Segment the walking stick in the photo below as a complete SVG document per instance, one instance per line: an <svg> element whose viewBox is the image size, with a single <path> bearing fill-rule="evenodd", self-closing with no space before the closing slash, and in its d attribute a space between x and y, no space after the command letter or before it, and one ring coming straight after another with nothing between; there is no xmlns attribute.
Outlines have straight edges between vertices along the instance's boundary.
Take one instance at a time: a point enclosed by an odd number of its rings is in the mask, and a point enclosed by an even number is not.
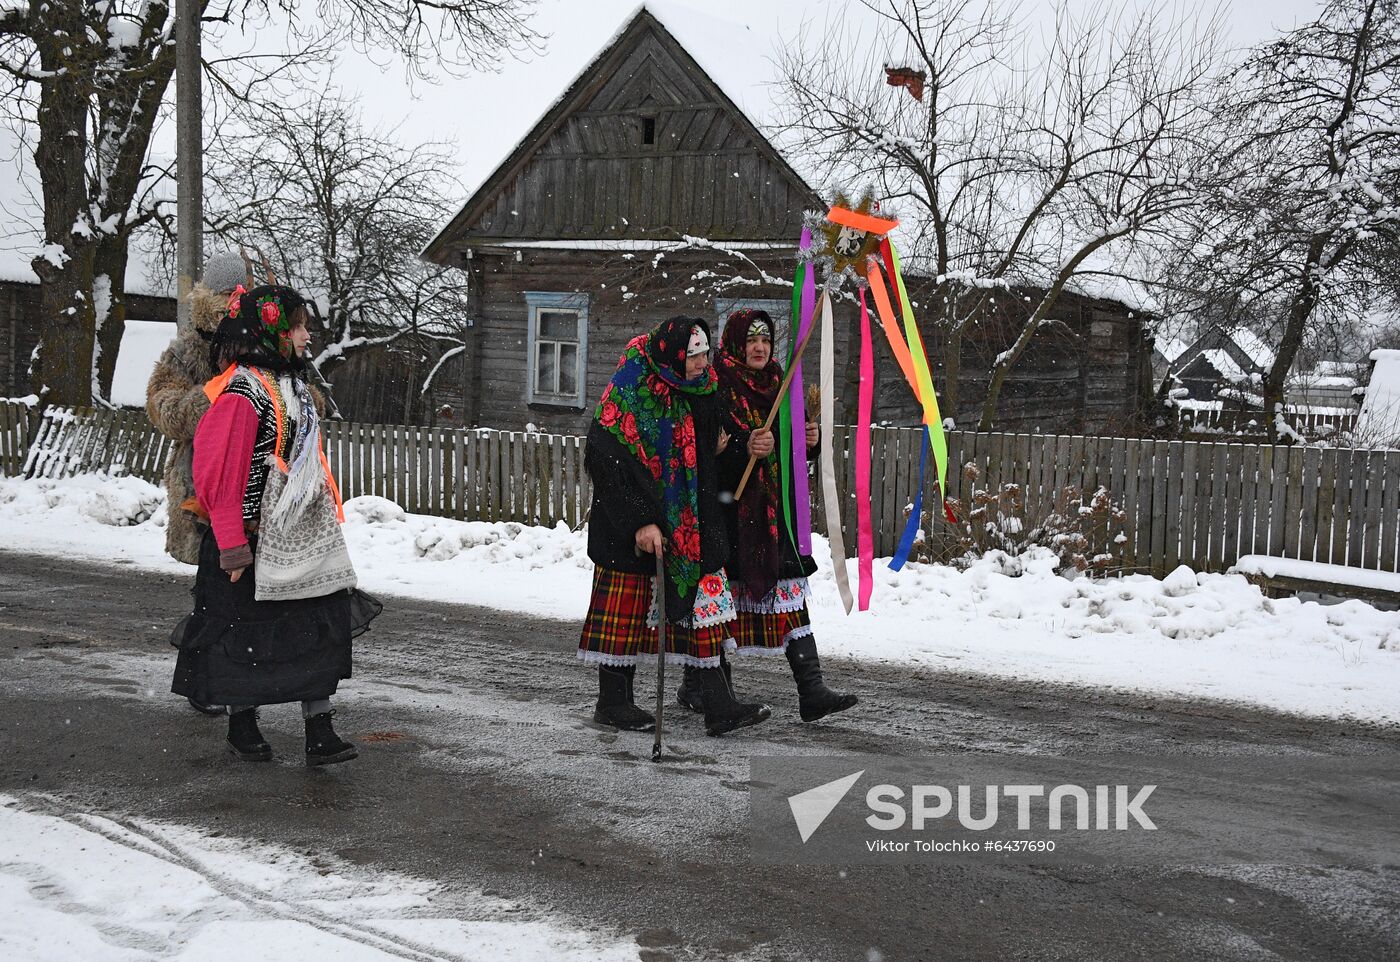
<svg viewBox="0 0 1400 962"><path fill-rule="evenodd" d="M763 425L762 430L770 430L775 420L798 365L798 361L802 355L817 325L813 322L798 344L776 397L776 401ZM747 466L739 484L734 493L735 502L741 497L751 474L758 460L757 456L751 455Z"/></svg>
<svg viewBox="0 0 1400 962"><path fill-rule="evenodd" d="M652 749L652 762L658 762L661 758L663 738L663 718L665 687L664 672L667 641L667 625L664 564L662 547L658 545L656 557L655 591L658 607L658 618L657 687L655 721L655 734Z"/></svg>

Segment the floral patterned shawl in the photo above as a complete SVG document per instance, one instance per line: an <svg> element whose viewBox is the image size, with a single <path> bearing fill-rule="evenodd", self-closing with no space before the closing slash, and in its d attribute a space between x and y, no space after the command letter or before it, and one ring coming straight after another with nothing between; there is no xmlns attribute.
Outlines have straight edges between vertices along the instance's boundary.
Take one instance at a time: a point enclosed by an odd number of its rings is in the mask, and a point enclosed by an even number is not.
<svg viewBox="0 0 1400 962"><path fill-rule="evenodd" d="M675 317L629 342L595 412L595 420L641 463L660 488L664 514L663 535L666 539L667 611L676 610L673 597L689 611L702 575L700 521L698 510L698 449L690 398L716 392L717 378L712 368L690 382L684 378L685 356L691 332L698 324L708 332L708 325L696 318Z"/></svg>

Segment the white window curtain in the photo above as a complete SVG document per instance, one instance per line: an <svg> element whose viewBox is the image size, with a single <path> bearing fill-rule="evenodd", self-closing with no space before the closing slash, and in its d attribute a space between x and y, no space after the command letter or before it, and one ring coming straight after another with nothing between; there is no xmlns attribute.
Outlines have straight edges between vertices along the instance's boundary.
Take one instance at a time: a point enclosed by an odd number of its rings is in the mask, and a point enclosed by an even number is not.
<svg viewBox="0 0 1400 962"><path fill-rule="evenodd" d="M556 404L580 408L584 406L587 387L585 382L588 323L588 295L570 292L525 292L528 311L527 403Z"/></svg>

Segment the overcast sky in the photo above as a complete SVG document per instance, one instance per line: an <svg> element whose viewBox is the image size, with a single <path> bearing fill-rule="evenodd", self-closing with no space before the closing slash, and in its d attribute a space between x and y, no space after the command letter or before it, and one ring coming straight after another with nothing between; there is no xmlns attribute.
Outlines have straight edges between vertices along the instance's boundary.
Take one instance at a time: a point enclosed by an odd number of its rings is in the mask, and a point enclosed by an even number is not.
<svg viewBox="0 0 1400 962"><path fill-rule="evenodd" d="M411 91L400 66L381 70L363 56L347 52L335 73L337 83L361 102L367 122L401 123L404 140L455 140L459 164L462 201L492 170L567 85L640 6L637 0L539 0L533 24L546 37L544 54L522 62L510 61L497 73L443 79L436 87L417 82ZM680 38L703 65L735 73L751 69L759 87L772 73L771 59L780 44L791 39L807 21L820 28L836 10L856 8L850 0L663 0L659 10L667 24L686 22L691 28ZM1237 0L1221 5L1222 26L1228 45L1244 47L1257 43L1312 17L1321 5L1313 0ZM1075 11L1102 10L1108 18L1144 9L1181 10L1184 5L1070 0ZM1019 9L1032 30L1049 24L1053 3L1028 0Z"/></svg>
<svg viewBox="0 0 1400 962"><path fill-rule="evenodd" d="M522 61L508 61L498 72L443 79L436 86L420 82L410 87L402 66L377 67L369 58L347 50L333 72L332 81L360 102L367 124L399 127L403 141L454 140L460 184L454 196L444 197L444 222L489 174L577 74L623 26L639 6L638 0L538 0L533 25L546 37L541 54ZM736 82L751 81L748 91L735 96L760 125L775 53L808 23L819 30L843 11L858 16L861 8L851 0L664 0L652 4L701 64L732 93ZM38 190L31 163L18 164L13 133L0 129L0 170L8 174L19 166L24 176L0 179L0 277L29 277L28 262L39 240ZM1219 7L1226 43L1244 48L1313 17L1321 5L1313 0L1235 0ZM1155 4L1142 0L1069 0L1075 12L1097 11L1106 19L1132 16L1140 10L1195 11L1195 4ZM1055 6L1046 0L1024 0L1019 9L1028 29L1045 29ZM278 33L276 26L257 29L250 24L241 38L228 38L235 47L262 46ZM173 154L173 124L166 123L156 138L157 153ZM144 270L133 262L133 274Z"/></svg>

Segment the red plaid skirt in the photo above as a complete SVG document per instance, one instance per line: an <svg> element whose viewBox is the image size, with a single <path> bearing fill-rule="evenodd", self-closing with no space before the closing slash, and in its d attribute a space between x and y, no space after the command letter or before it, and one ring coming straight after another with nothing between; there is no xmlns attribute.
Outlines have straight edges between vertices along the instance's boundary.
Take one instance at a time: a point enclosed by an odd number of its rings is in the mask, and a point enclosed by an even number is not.
<svg viewBox="0 0 1400 962"><path fill-rule="evenodd" d="M634 665L640 658L655 658L657 650L657 630L646 625L651 605L652 577L645 575L631 574L596 565L589 610L582 630L578 656L585 664ZM717 667L720 663L720 655L734 623L730 621L696 629L673 625L667 625L667 662L700 667Z"/></svg>
<svg viewBox="0 0 1400 962"><path fill-rule="evenodd" d="M739 610L737 620L732 626L735 643L740 654L768 653L783 653L790 638L811 634L809 613L805 604L796 611L772 613L757 613Z"/></svg>

